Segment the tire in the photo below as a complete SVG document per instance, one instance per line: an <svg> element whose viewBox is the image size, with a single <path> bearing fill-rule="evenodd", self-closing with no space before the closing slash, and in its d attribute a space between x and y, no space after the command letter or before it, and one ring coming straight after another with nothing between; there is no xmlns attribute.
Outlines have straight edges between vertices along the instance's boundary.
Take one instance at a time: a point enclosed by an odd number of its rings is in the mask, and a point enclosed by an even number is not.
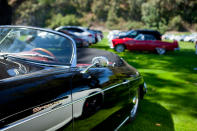
<svg viewBox="0 0 197 131"><path fill-rule="evenodd" d="M157 53L160 55L161 55L165 54L166 50L163 48L156 48Z"/></svg>
<svg viewBox="0 0 197 131"><path fill-rule="evenodd" d="M139 104L140 98L140 88L138 88L137 92L136 90L136 94L132 99L132 103L134 104L133 107L130 112L130 121L134 120L136 116Z"/></svg>
<svg viewBox="0 0 197 131"><path fill-rule="evenodd" d="M85 118L89 117L90 116L96 112L101 108L102 102L102 96L98 95L91 97L86 100L83 107L82 117Z"/></svg>
<svg viewBox="0 0 197 131"><path fill-rule="evenodd" d="M124 52L125 50L125 46L121 44L119 44L115 46L115 51L120 52Z"/></svg>

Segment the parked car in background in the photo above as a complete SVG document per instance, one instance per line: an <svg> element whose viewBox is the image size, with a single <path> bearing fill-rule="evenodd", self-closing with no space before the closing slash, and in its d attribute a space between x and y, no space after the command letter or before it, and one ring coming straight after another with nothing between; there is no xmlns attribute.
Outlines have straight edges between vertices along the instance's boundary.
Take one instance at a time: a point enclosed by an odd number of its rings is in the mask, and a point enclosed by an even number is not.
<svg viewBox="0 0 197 131"><path fill-rule="evenodd" d="M140 73L120 57L113 53L96 49L86 48L82 48L76 49L76 46L72 38L60 32L39 28L23 26L0 26L0 85L0 130L5 131L31 131L56 130L62 127L65 130L118 130L129 118L133 119L136 115L140 99L142 99L146 91L146 85Z"/></svg>
<svg viewBox="0 0 197 131"><path fill-rule="evenodd" d="M59 27L55 29L56 31L63 30L68 31L73 33L79 37L83 39L88 40L89 43L91 44L96 43L95 33L91 31L87 30L89 29L84 27L78 26L62 26L60 27Z"/></svg>
<svg viewBox="0 0 197 131"><path fill-rule="evenodd" d="M195 42L197 38L197 34L194 33L194 34L189 35L184 38L184 41L189 42Z"/></svg>
<svg viewBox="0 0 197 131"><path fill-rule="evenodd" d="M103 35L102 31L99 30L87 29L92 31L95 32L95 37L96 43L102 40L103 39Z"/></svg>
<svg viewBox="0 0 197 131"><path fill-rule="evenodd" d="M145 30L131 30L126 33L126 34L118 36L117 38L121 39L122 38L134 38L140 34L149 34L154 36L156 40L161 40L162 35L160 34L161 33L155 30L149 30L143 29Z"/></svg>
<svg viewBox="0 0 197 131"><path fill-rule="evenodd" d="M126 49L130 50L143 51L155 51L159 54L163 54L167 51L179 50L179 46L177 41L172 42L168 42L157 40L153 35L143 34L139 34L136 38L132 39L133 38L127 39L129 38L117 39L112 40L113 48L118 52L122 52Z"/></svg>
<svg viewBox="0 0 197 131"><path fill-rule="evenodd" d="M90 45L88 41L79 37L72 33L64 30L59 30L57 31L65 34L71 37L75 42L77 47L88 47Z"/></svg>
<svg viewBox="0 0 197 131"><path fill-rule="evenodd" d="M114 30L110 31L107 37L108 38L108 42L111 43L112 40L118 37L121 32L120 30Z"/></svg>
<svg viewBox="0 0 197 131"><path fill-rule="evenodd" d="M163 40L172 40L181 41L190 42L194 42L194 44L197 40L197 34L195 33L190 34L179 35L171 34L164 34L162 37Z"/></svg>

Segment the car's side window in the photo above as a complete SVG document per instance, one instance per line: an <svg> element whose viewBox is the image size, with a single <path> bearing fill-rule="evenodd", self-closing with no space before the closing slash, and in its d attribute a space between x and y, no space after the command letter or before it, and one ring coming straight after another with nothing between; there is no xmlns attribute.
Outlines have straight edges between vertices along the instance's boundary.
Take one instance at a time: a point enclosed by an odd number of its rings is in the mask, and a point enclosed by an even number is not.
<svg viewBox="0 0 197 131"><path fill-rule="evenodd" d="M145 40L156 40L156 38L152 35L146 35L145 38Z"/></svg>
<svg viewBox="0 0 197 131"><path fill-rule="evenodd" d="M83 31L83 30L75 28L70 28L69 31L82 33Z"/></svg>
<svg viewBox="0 0 197 131"><path fill-rule="evenodd" d="M145 36L141 34L140 34L134 39L137 40L145 40Z"/></svg>
<svg viewBox="0 0 197 131"><path fill-rule="evenodd" d="M137 32L135 31L133 31L128 34L132 36L138 35L137 34Z"/></svg>

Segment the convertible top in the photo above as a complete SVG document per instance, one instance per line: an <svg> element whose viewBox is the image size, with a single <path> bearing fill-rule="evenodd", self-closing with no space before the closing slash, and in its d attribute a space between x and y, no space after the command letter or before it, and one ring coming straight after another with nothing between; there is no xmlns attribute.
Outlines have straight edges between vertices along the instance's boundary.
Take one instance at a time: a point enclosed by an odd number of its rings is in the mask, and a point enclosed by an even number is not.
<svg viewBox="0 0 197 131"><path fill-rule="evenodd" d="M122 62L119 56L111 52L106 51L92 48L77 48L77 64L90 64L92 63L92 59L95 57L99 56L103 56L107 58L109 61L109 62L118 64L119 63L121 62L122 64Z"/></svg>

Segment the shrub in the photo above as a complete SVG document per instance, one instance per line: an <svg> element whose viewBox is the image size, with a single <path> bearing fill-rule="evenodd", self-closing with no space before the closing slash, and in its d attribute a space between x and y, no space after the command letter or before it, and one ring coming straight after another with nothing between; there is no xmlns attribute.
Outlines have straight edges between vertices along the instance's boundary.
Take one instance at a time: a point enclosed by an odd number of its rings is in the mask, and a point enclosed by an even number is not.
<svg viewBox="0 0 197 131"><path fill-rule="evenodd" d="M173 17L170 21L168 25L168 29L173 30L182 31L183 29L182 20L181 16L177 16Z"/></svg>
<svg viewBox="0 0 197 131"><path fill-rule="evenodd" d="M197 24L196 22L193 26L193 28L196 32L197 30Z"/></svg>
<svg viewBox="0 0 197 131"><path fill-rule="evenodd" d="M75 15L69 15L63 16L60 14L58 14L52 17L52 18L47 20L47 23L46 23L48 27L53 29L59 26L64 26L69 25L73 26L71 25L80 25L80 23L78 19Z"/></svg>
<svg viewBox="0 0 197 131"><path fill-rule="evenodd" d="M136 21L131 21L126 24L126 25L129 30L132 29L141 29L145 27L145 26L142 22Z"/></svg>

